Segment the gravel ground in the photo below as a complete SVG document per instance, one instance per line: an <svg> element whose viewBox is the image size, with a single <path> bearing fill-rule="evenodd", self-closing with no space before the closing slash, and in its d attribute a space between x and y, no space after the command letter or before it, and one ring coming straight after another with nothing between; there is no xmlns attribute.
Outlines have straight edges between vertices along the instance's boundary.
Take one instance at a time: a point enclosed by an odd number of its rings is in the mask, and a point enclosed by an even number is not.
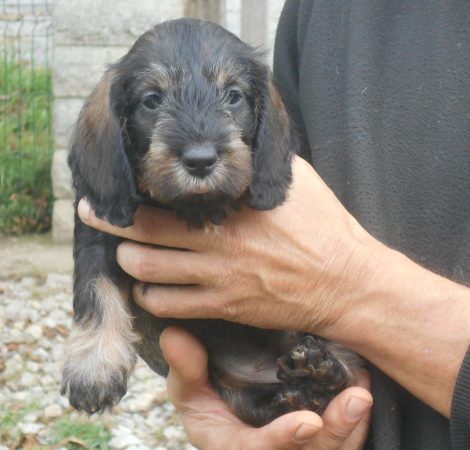
<svg viewBox="0 0 470 450"><path fill-rule="evenodd" d="M164 379L155 374L140 360L129 383L128 393L111 414L89 418L77 413L69 407L67 400L58 394L64 350L64 343L71 328L71 274L55 272L27 274L29 266L23 265L19 276L9 273L7 279L0 270L0 450L27 449L67 449L188 450L194 448L187 443L177 413L167 399ZM29 252L24 252L37 266L39 261ZM5 256L0 247L0 257ZM95 434L90 438L87 434Z"/></svg>

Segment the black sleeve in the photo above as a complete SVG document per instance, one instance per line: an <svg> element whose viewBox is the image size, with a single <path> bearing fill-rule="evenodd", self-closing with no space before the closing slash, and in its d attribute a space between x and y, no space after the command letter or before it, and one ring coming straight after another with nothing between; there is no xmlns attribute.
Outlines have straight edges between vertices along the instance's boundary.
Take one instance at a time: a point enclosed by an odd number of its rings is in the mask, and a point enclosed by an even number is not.
<svg viewBox="0 0 470 450"><path fill-rule="evenodd" d="M312 1L287 0L284 6L279 22L276 35L275 43L273 67L273 76L282 98L291 118L299 133L301 141L301 155L309 155L307 136L304 129L299 99L299 55L305 27L308 23L302 23L302 17L305 20L310 18L310 12L304 11L307 8L311 8Z"/></svg>
<svg viewBox="0 0 470 450"><path fill-rule="evenodd" d="M470 347L461 366L461 367L456 384L453 397L451 413L451 430L452 448L455 450L468 450L470 447Z"/></svg>

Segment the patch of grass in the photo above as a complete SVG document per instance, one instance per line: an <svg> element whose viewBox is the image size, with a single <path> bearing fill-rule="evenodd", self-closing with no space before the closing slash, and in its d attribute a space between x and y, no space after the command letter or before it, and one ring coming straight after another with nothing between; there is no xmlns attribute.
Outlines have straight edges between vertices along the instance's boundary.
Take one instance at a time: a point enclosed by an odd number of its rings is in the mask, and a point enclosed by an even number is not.
<svg viewBox="0 0 470 450"><path fill-rule="evenodd" d="M53 429L53 439L52 444L62 443L66 447L71 450L83 449L85 444L89 450L109 450L108 442L111 440L111 433L103 424L82 420L74 420L70 418L63 418L55 423Z"/></svg>
<svg viewBox="0 0 470 450"><path fill-rule="evenodd" d="M19 439L20 434L16 426L21 418L21 416L18 411L10 411L0 414L0 442L4 444L11 444Z"/></svg>
<svg viewBox="0 0 470 450"><path fill-rule="evenodd" d="M5 52L0 63L0 233L17 235L32 232L42 232L50 229L51 220L52 188L50 172L52 153L51 122L51 72L45 68L41 67L32 68L29 64L17 60L13 52Z"/></svg>
<svg viewBox="0 0 470 450"><path fill-rule="evenodd" d="M0 412L0 442L4 444L9 444L12 448L16 448L12 443L18 442L21 436L20 431L16 427L19 422L29 413L38 410L39 406L37 402L34 401L27 405L17 405L14 407L7 407L5 412Z"/></svg>
<svg viewBox="0 0 470 450"><path fill-rule="evenodd" d="M7 434L15 427L18 422L20 416L18 412L14 411L8 411L0 415L0 436Z"/></svg>

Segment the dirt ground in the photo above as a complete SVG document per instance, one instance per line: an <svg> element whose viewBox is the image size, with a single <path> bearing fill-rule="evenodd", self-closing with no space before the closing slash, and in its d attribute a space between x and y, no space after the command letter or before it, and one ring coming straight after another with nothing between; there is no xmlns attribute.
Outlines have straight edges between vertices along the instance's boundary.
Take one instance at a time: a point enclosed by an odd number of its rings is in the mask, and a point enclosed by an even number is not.
<svg viewBox="0 0 470 450"><path fill-rule="evenodd" d="M72 245L64 245L58 246L54 245L50 234L19 237L0 237L0 279L16 278L28 275L31 276L43 276L49 273L72 273L73 268L72 249Z"/></svg>

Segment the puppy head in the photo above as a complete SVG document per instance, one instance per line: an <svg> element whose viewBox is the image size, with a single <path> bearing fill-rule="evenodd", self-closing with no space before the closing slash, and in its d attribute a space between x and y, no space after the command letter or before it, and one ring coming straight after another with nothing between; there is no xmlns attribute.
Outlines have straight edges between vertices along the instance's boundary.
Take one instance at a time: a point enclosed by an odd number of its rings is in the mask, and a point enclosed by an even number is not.
<svg viewBox="0 0 470 450"><path fill-rule="evenodd" d="M79 174L75 183L78 195L86 195L99 215L118 225L131 224L138 192L147 193L158 202L179 208L196 204L203 208L212 208L219 202L233 202L243 198L256 209L269 209L283 202L291 177L290 161L297 143L282 102L272 82L269 69L261 61L258 53L226 30L212 23L189 19L182 19L161 24L140 37L125 57L111 67L91 97L80 116L69 160L74 174Z"/></svg>

